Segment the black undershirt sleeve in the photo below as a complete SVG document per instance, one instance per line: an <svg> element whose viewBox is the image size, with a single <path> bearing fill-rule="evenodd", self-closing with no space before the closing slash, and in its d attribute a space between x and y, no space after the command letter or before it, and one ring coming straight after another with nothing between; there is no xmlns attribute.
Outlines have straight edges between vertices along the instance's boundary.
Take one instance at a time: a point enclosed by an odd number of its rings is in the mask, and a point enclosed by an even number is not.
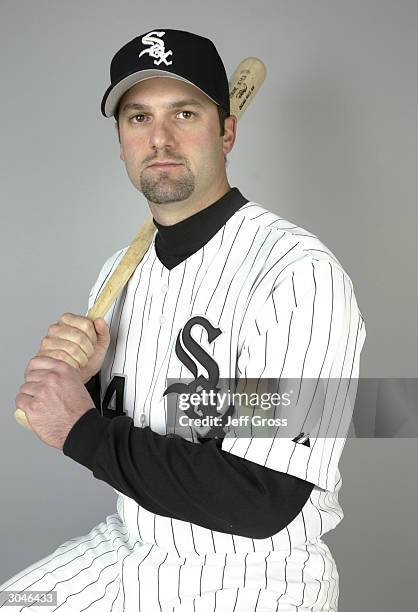
<svg viewBox="0 0 418 612"><path fill-rule="evenodd" d="M202 444L190 442L174 434L165 436L155 433L148 427L135 427L131 418L127 416L119 416L109 419L99 413L100 397L98 378L85 385L97 404L76 422L68 435L63 448L64 454L91 470L94 476L135 501L150 512L193 523L212 530L256 539L269 537L281 530L295 518L308 500L314 485L291 475L275 471L222 450L217 440L213 439Z"/></svg>

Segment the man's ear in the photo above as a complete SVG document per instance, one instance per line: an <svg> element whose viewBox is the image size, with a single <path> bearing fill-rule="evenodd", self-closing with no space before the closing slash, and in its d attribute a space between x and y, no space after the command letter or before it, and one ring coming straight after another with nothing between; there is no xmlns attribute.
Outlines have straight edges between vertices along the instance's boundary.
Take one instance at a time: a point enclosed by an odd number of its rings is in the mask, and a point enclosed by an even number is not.
<svg viewBox="0 0 418 612"><path fill-rule="evenodd" d="M117 132L118 138L119 143L121 143L120 139L119 126L117 120L114 125L115 128ZM120 151L119 156L122 161L126 161L124 159L122 148L123 147L120 147Z"/></svg>
<svg viewBox="0 0 418 612"><path fill-rule="evenodd" d="M233 148L236 137L237 119L234 115L231 115L225 119L224 126L223 145L223 149L224 155L227 155Z"/></svg>

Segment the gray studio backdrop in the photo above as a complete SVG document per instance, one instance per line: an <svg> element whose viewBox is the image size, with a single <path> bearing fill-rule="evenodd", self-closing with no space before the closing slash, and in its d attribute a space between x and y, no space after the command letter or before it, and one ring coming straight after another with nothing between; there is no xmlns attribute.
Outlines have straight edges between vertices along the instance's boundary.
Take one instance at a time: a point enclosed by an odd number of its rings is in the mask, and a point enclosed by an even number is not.
<svg viewBox="0 0 418 612"><path fill-rule="evenodd" d="M2 349L1 382L2 394L0 462L1 467L0 582L50 552L66 540L83 534L116 510L114 490L13 422L14 399L26 365L49 326L65 311L85 313L88 293L105 258L129 242L146 216L146 202L131 186L119 156L113 121L100 116L100 101L108 82L108 66L113 53L133 36L151 29L169 27L193 31L214 39L230 75L242 58L257 55L267 64L268 77L255 102L240 123L236 145L229 157L229 181L248 197L318 235L337 256L353 280L357 299L366 323L367 336L361 363L361 376L392 380L389 410L398 412L397 387L400 379L416 379L418 357L417 212L418 5L416 1L269 1L211 2L200 7L192 1L150 3L123 0L117 5L109 0L94 1L2 0L0 5L1 141ZM413 610L416 580L417 436L374 438L374 400L364 392L358 416L365 414L371 436L348 439L340 466L344 482L340 497L345 516L338 528L324 538L334 554L340 574L340 612ZM416 408L416 394L408 399Z"/></svg>

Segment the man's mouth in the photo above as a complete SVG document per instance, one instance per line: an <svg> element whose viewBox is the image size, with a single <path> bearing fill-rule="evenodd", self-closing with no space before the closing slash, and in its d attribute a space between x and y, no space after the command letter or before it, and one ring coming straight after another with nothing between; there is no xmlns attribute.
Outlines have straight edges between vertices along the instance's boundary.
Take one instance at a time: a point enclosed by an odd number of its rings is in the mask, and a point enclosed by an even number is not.
<svg viewBox="0 0 418 612"><path fill-rule="evenodd" d="M148 168L170 168L178 166L182 165L181 164L173 162L156 162L154 163L149 165Z"/></svg>

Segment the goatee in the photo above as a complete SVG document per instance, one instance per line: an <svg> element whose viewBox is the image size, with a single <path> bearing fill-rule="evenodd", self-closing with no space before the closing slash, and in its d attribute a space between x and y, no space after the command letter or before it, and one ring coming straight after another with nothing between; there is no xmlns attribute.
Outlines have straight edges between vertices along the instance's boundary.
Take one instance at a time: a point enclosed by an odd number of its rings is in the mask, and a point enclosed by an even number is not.
<svg viewBox="0 0 418 612"><path fill-rule="evenodd" d="M188 169L183 176L176 178L170 175L170 170L157 170L157 177L146 171L142 173L140 178L141 186L141 191L147 200L157 204L182 201L188 199L192 194L195 188L194 176Z"/></svg>

